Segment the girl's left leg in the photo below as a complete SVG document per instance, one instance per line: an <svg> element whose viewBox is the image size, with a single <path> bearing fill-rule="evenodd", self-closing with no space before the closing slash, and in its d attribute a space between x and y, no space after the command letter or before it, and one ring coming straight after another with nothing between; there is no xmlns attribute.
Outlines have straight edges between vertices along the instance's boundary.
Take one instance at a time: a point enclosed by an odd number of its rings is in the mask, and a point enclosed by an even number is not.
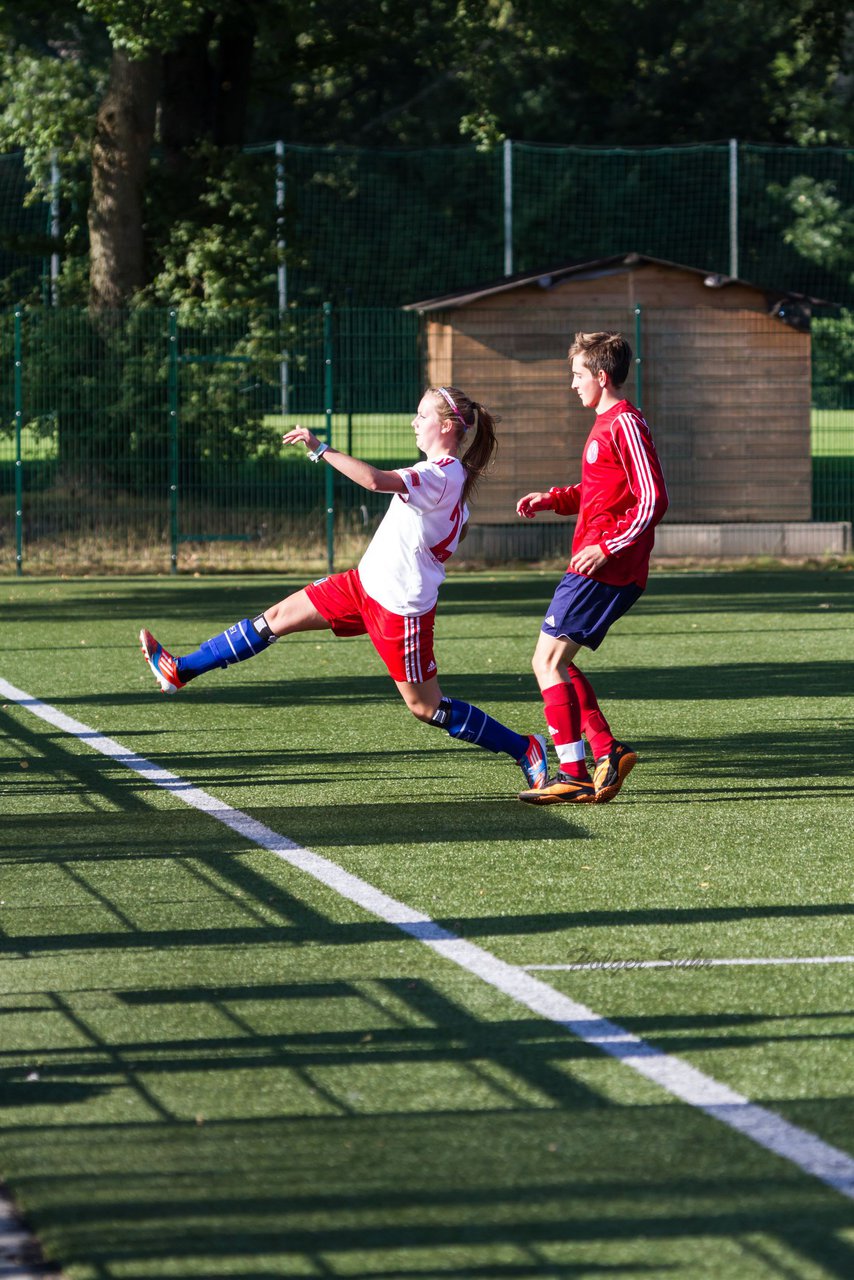
<svg viewBox="0 0 854 1280"><path fill-rule="evenodd" d="M395 683L409 710L423 722L445 730L450 736L478 745L496 754L507 754L521 767L529 788L537 789L543 786L547 777L546 743L540 735L520 735L470 703L442 695L437 676L426 681L418 683L399 681Z"/></svg>
<svg viewBox="0 0 854 1280"><path fill-rule="evenodd" d="M329 622L318 612L305 590L301 589L280 601L252 619L243 619L206 641L197 649L182 657L174 657L144 628L139 634L145 658L164 692L173 693L182 688L191 680L216 668L222 668L258 655L281 636L298 631L329 628Z"/></svg>

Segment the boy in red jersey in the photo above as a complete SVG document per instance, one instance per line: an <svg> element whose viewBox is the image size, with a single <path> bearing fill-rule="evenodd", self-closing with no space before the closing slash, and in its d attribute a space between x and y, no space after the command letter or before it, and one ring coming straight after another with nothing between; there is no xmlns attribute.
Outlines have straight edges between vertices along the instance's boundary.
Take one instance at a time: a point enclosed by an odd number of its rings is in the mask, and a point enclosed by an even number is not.
<svg viewBox="0 0 854 1280"><path fill-rule="evenodd" d="M573 387L585 407L595 411L596 419L584 448L580 484L526 494L516 505L519 516L530 519L543 510L578 516L568 570L554 592L531 663L543 698L546 718L559 760L559 772L542 787L521 792L518 799L531 803L601 803L613 800L638 758L630 746L615 739L589 682L573 661L580 647L598 648L611 625L635 603L646 585L655 529L667 509L668 499L661 466L647 425L639 411L619 394L631 366L632 351L618 332L577 333L569 352ZM588 739L595 763L592 779L586 763L584 737Z"/></svg>

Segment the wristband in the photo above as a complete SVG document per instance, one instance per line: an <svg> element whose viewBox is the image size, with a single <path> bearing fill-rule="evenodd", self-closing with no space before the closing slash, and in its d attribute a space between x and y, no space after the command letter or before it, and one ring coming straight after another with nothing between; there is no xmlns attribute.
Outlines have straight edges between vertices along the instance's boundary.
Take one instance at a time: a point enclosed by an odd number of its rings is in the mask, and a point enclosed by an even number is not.
<svg viewBox="0 0 854 1280"><path fill-rule="evenodd" d="M318 445L316 450L309 451L307 455L312 462L317 463L321 457L329 448L329 444L325 442L320 442Z"/></svg>

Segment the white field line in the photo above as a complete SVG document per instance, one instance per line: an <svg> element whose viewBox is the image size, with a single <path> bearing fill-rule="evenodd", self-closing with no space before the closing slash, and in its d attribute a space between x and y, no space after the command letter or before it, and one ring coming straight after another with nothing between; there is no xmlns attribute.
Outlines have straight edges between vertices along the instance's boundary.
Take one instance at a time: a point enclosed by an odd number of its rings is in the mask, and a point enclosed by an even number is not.
<svg viewBox="0 0 854 1280"><path fill-rule="evenodd" d="M579 972L584 971L620 971L640 969L702 969L716 967L810 965L853 964L854 955L831 955L827 956L793 957L720 958L693 957L639 960L607 960L584 962L550 963L537 963L520 966L528 971Z"/></svg>
<svg viewBox="0 0 854 1280"><path fill-rule="evenodd" d="M210 815L248 841L258 845L421 943L531 1011L608 1054L678 1099L728 1126L849 1198L854 1200L854 1158L686 1063L659 1050L623 1028L529 974L439 926L430 917L389 896L332 861L300 845L213 796L0 678L0 695L176 796L189 806Z"/></svg>
<svg viewBox="0 0 854 1280"><path fill-rule="evenodd" d="M11 1199L4 1190L0 1188L0 1277L4 1280L64 1280L54 1267L46 1265L41 1256L41 1251L28 1229L24 1226Z"/></svg>

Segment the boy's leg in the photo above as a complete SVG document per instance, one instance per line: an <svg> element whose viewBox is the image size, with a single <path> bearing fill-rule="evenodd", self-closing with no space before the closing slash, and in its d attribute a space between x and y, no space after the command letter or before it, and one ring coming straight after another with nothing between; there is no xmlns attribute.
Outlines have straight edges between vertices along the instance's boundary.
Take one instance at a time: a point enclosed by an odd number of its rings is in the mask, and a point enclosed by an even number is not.
<svg viewBox="0 0 854 1280"><path fill-rule="evenodd" d="M614 738L609 725L599 706L595 692L589 680L574 663L570 662L566 667L572 687L578 701L580 712L580 727L582 735L586 737L595 761L610 751L614 743Z"/></svg>
<svg viewBox="0 0 854 1280"><path fill-rule="evenodd" d="M553 791L555 800L591 800L604 803L615 796L637 759L631 747L616 741L600 709L592 687L572 661L582 644L596 650L613 623L629 609L642 593L638 586L614 587L570 570L560 581L551 600L531 662L544 700L547 720L561 763L560 775L537 796L520 797L547 804ZM592 781L586 767L583 736L588 736L596 766Z"/></svg>
<svg viewBox="0 0 854 1280"><path fill-rule="evenodd" d="M581 713L577 697L566 675L566 666L580 646L565 637L556 638L541 631L532 664L542 693L547 724L560 764L558 774L537 791L531 790L520 793L519 799L529 803L545 804L556 803L588 803L595 801L595 789L587 768L584 744L581 733Z"/></svg>
<svg viewBox="0 0 854 1280"><path fill-rule="evenodd" d="M329 623L317 610L303 588L252 619L246 618L206 641L197 649L186 656L175 658L144 628L139 635L143 653L163 692L173 693L198 676L218 667L223 668L256 656L282 635L304 630L329 628Z"/></svg>
<svg viewBox="0 0 854 1280"><path fill-rule="evenodd" d="M595 762L593 777L597 803L607 802L614 798L637 761L637 754L631 746L615 739L609 725L600 708L593 688L589 681L574 663L568 663L567 670L574 690L578 698L581 715L581 732L587 738Z"/></svg>

